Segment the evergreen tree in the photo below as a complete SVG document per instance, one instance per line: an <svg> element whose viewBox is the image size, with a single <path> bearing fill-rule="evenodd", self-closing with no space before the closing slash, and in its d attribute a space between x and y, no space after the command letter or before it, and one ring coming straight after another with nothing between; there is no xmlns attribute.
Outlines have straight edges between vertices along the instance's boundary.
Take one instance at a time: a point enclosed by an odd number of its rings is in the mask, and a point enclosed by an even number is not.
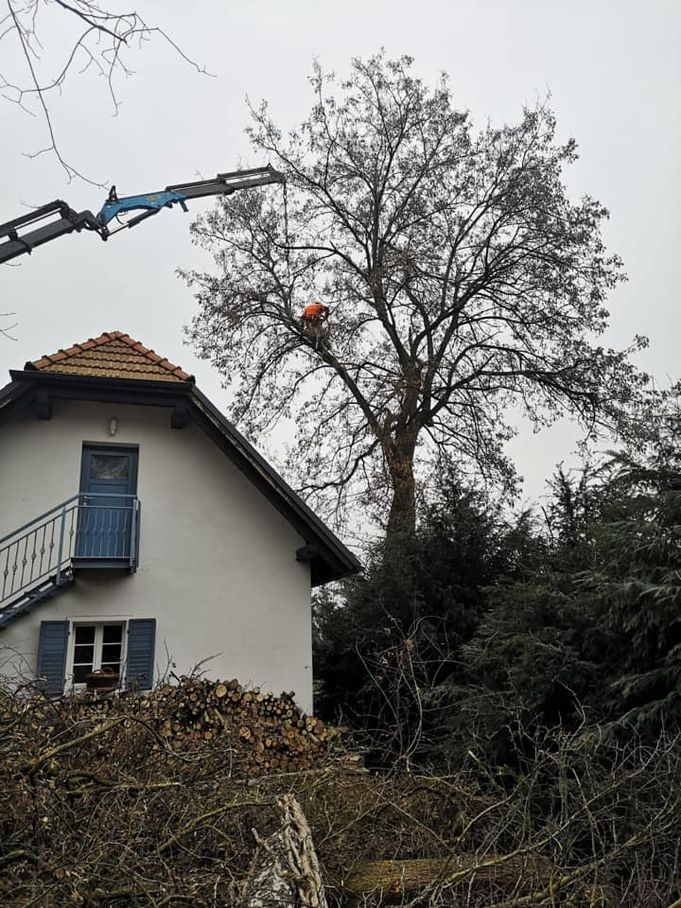
<svg viewBox="0 0 681 908"><path fill-rule="evenodd" d="M504 760L517 726L527 730L540 725L572 727L585 722L612 731L627 729L648 735L681 723L681 491L674 457L658 455L643 466L621 455L599 472L575 481L561 473L554 485L554 500L547 513L551 534L522 579L497 585L489 594L490 609L471 640L460 649L464 667L461 684L438 692L450 705L450 747L454 752L466 747L473 729L478 733L492 758Z"/></svg>
<svg viewBox="0 0 681 908"><path fill-rule="evenodd" d="M429 692L458 678L458 648L471 638L487 608L487 591L500 577L512 574L533 544L529 524L524 516L512 524L480 494L451 479L443 488L440 501L426 509L415 535L408 532L374 548L363 577L349 580L338 597L326 592L317 599L315 615L315 673L319 680L317 708L326 718L344 718L371 733L373 744L390 757L437 752L443 717L441 707L429 697Z"/></svg>

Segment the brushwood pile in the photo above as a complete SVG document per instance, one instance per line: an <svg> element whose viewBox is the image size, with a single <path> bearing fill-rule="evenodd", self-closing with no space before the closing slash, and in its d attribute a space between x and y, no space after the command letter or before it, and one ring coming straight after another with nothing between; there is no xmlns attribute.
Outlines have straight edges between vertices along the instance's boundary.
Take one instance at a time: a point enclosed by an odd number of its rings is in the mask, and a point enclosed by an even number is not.
<svg viewBox="0 0 681 908"><path fill-rule="evenodd" d="M190 905L200 908L252 908L244 895L268 840L282 832L281 802L294 796L308 821L329 906L421 905L508 908L515 906L597 905L601 908L671 904L678 880L678 843L681 838L681 755L677 741L620 745L580 734L546 738L531 763L514 773L486 766L471 752L471 764L453 769L400 766L368 773L348 736L299 710L290 694L278 696L228 683L186 678L145 695L79 696L52 701L39 693L0 691L0 904L5 908L127 908Z"/></svg>

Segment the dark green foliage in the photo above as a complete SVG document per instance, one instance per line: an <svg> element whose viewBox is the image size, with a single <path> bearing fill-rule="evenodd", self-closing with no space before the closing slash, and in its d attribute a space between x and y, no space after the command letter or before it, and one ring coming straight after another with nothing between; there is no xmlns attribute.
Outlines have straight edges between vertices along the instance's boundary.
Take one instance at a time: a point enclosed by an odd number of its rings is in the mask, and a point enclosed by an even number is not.
<svg viewBox="0 0 681 908"><path fill-rule="evenodd" d="M549 523L558 532L522 581L498 585L490 594L491 607L473 638L462 647L463 677L456 690L447 690L452 712L450 747L461 750L474 729L495 758L504 759L518 722L526 729L535 726L594 724L610 733L651 735L681 723L681 492L675 487L669 464L644 469L620 458L589 482L571 484L565 476L559 476ZM576 505L569 513L565 504Z"/></svg>
<svg viewBox="0 0 681 908"><path fill-rule="evenodd" d="M654 447L635 456L622 454L597 468L586 467L578 477L558 471L541 527L525 516L513 525L480 496L449 480L438 505L427 510L415 535L406 535L374 551L364 578L352 581L338 598L328 596L317 603L317 675L320 679L319 706L327 717L342 714L369 733L383 760L395 757L459 761L472 749L494 762L518 764L538 729L556 727L571 730L586 726L617 737L635 734L648 738L681 725L681 476L674 418Z"/></svg>
<svg viewBox="0 0 681 908"><path fill-rule="evenodd" d="M588 576L588 590L607 610L607 632L610 639L610 656L615 658L608 700L612 717L617 721L658 728L667 723L681 721L681 491L662 487L651 493L641 493L631 500L629 513L616 522L603 527L598 541L603 563Z"/></svg>
<svg viewBox="0 0 681 908"><path fill-rule="evenodd" d="M423 701L433 689L452 682L458 675L457 653L460 646L471 638L487 608L487 589L502 577L512 575L533 541L526 517L510 525L484 497L453 482L443 492L442 501L426 510L416 534L405 533L374 549L364 576L346 583L341 598L328 593L318 598L315 611L316 673L321 682L316 705L321 714L331 718L344 716L372 733L372 740L393 755L409 756L437 749L437 736L443 720L439 703Z"/></svg>

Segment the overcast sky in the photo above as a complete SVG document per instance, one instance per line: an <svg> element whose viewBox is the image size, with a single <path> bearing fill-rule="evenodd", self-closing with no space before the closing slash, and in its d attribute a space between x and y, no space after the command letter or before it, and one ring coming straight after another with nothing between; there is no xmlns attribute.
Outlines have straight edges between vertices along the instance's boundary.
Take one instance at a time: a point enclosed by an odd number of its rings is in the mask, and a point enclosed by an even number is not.
<svg viewBox="0 0 681 908"><path fill-rule="evenodd" d="M252 157L244 131L248 118L244 97L268 99L274 116L284 129L302 120L312 103L307 78L316 57L325 68L344 71L351 56L368 56L383 45L390 55L413 55L417 72L431 84L442 70L451 77L456 106L469 109L475 123L516 121L523 107L550 91L561 138L576 137L582 155L567 177L573 195L588 192L606 204L612 215L605 234L609 249L623 256L630 281L611 295L609 345L626 345L636 333L648 335L651 345L636 361L663 385L680 377L678 346L681 324L676 272L681 245L681 3L676 0L419 0L346 0L341 4L316 0L255 0L251 2L140 0L137 6L149 23L162 25L186 53L216 76L199 75L159 38L128 58L136 74L117 83L121 112L113 118L104 80L89 72L72 78L50 105L64 156L94 180L116 183L120 195L144 192L238 167L268 163ZM207 256L189 243L190 217L174 209L104 243L93 235L71 235L39 249L17 267L2 267L0 311L15 311L17 342L0 340L0 370L21 367L25 361L111 329L125 331L196 375L199 386L220 406L227 402L219 376L184 344L182 330L194 314L194 298L174 270L205 265ZM106 192L78 180L68 183L53 156L25 157L45 144L44 124L0 99L0 222L17 216L36 206L61 197L77 208L100 209ZM526 480L526 494L536 495L557 461L568 455L576 434L564 424L536 437L523 430L511 449ZM54 12L41 38L53 67L68 51L72 30L63 13ZM6 41L0 44L0 72L16 72L21 60ZM194 214L209 204L197 202Z"/></svg>

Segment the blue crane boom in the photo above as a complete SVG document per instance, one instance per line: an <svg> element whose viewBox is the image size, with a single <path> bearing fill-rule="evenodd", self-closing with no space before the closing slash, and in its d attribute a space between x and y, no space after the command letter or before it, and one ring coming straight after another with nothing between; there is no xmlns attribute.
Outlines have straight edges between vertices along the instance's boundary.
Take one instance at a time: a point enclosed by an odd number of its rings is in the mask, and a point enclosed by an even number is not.
<svg viewBox="0 0 681 908"><path fill-rule="evenodd" d="M237 191L285 181L284 175L269 166L218 174L214 179L171 185L160 191L118 198L115 185L97 215L88 210L77 212L62 200L56 200L25 215L0 225L0 264L23 254L30 254L34 248L64 235L85 230L97 233L104 240L123 229L135 226L143 220L177 204L187 212L187 201L208 196L229 195ZM126 221L120 217L135 211L142 212ZM114 219L120 225L112 230L109 226Z"/></svg>

